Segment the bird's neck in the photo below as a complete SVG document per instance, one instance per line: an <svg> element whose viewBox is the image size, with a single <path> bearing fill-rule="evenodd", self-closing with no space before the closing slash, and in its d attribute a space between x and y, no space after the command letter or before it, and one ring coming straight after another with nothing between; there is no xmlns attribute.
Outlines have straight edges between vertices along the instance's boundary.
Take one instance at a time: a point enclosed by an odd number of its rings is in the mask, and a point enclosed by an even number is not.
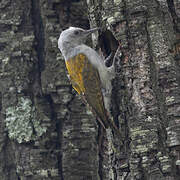
<svg viewBox="0 0 180 180"><path fill-rule="evenodd" d="M66 60L67 60L75 56L79 53L80 53L81 47L82 46L86 46L83 44L79 45L79 44L66 43L66 47L65 45L62 49L62 53L65 59Z"/></svg>

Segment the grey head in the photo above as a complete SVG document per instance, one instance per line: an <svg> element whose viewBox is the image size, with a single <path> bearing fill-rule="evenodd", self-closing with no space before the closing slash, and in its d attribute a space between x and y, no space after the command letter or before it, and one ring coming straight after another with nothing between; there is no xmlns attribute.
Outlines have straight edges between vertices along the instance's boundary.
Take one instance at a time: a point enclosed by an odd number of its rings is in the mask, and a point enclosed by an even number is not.
<svg viewBox="0 0 180 180"><path fill-rule="evenodd" d="M98 30L100 28L94 28L89 30L85 30L81 28L75 27L69 27L69 28L61 32L60 36L58 40L58 47L62 53L65 58L70 50L71 52L73 49L74 48L84 43L88 36L92 33Z"/></svg>

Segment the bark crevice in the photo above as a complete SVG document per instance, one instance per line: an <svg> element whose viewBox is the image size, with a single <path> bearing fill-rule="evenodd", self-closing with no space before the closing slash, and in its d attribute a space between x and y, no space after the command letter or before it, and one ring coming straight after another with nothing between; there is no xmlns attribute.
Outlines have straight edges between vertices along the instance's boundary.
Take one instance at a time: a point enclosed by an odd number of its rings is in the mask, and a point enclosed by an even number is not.
<svg viewBox="0 0 180 180"><path fill-rule="evenodd" d="M34 66L33 70L30 74L30 78L31 78L33 74L32 86L32 90L34 93L34 95L42 95L41 78L41 72L43 71L44 67L44 58L45 52L44 48L45 44L44 39L44 29L42 19L40 4L40 1L38 0L31 0L31 8L32 24L34 32L35 39L34 46L35 51L34 54L37 58L34 64Z"/></svg>
<svg viewBox="0 0 180 180"><path fill-rule="evenodd" d="M167 0L167 4L169 9L169 13L170 12L173 19L174 27L175 31L179 33L180 33L180 19L177 14L176 11L175 7L174 0Z"/></svg>

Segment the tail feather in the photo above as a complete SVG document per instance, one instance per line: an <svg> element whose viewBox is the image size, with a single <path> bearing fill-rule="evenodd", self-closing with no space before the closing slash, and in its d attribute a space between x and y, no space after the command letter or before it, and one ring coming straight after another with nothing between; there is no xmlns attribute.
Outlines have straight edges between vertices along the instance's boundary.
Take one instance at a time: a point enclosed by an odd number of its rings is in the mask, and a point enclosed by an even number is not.
<svg viewBox="0 0 180 180"><path fill-rule="evenodd" d="M119 129L118 128L112 118L108 115L107 110L106 113L104 117L104 119L102 119L100 118L102 122L106 122L106 124L105 129L109 127L113 130L114 134L115 132L122 140L122 136Z"/></svg>

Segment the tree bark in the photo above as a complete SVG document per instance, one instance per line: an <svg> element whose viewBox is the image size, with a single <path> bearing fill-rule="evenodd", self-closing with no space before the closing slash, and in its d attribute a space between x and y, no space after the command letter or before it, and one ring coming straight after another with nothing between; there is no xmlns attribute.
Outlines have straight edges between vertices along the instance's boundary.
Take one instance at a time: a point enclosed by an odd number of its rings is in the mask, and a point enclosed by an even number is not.
<svg viewBox="0 0 180 180"><path fill-rule="evenodd" d="M180 52L180 2L176 0L89 0L85 1L81 0L12 0L0 0L0 7L0 180L111 180L178 180L180 176ZM114 55L118 47L120 47L116 64L116 77L112 82L113 86L111 114L113 119L123 136L121 140L109 128L106 132L102 131L94 116L73 89L68 79L63 57L57 47L57 42L60 32L70 26L75 26L87 29L91 27L101 27L101 31L92 37L92 47L105 57L112 53ZM103 142L100 148L100 141Z"/></svg>

